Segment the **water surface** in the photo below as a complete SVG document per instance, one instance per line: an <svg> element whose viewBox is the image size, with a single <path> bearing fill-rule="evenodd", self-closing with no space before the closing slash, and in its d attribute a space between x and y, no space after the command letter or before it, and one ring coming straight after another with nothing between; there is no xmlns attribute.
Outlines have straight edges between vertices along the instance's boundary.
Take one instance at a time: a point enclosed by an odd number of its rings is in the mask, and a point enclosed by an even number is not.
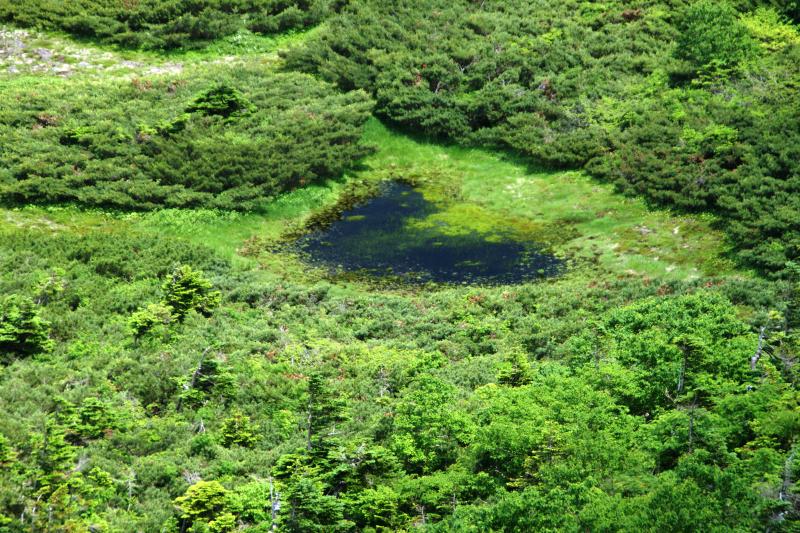
<svg viewBox="0 0 800 533"><path fill-rule="evenodd" d="M310 262L337 271L355 272L381 277L398 277L407 282L425 282L485 284L512 284L555 275L559 272L562 264L558 258L545 252L537 243L515 240L501 228L496 228L491 236L472 231L449 231L445 224L424 224L424 219L438 212L438 207L425 199L420 192L405 184L390 182L383 185L380 194L346 211L328 227L305 235L297 241L296 246Z"/></svg>

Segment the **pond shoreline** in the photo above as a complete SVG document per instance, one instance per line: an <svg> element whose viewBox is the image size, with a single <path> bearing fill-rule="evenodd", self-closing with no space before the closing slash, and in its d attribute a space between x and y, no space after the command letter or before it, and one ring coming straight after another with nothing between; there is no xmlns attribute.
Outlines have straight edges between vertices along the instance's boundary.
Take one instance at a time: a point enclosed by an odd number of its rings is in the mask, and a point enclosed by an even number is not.
<svg viewBox="0 0 800 533"><path fill-rule="evenodd" d="M311 219L305 226L305 231L287 246L299 254L307 264L315 265L338 275L344 272L361 277L390 278L407 283L417 284L430 282L461 285L511 285L559 275L564 269L562 260L546 252L542 243L513 237L511 232L497 231L485 234L468 227L455 227L435 219L443 207L426 199L420 190L404 180L385 180L370 188L372 195L348 193L332 208Z"/></svg>

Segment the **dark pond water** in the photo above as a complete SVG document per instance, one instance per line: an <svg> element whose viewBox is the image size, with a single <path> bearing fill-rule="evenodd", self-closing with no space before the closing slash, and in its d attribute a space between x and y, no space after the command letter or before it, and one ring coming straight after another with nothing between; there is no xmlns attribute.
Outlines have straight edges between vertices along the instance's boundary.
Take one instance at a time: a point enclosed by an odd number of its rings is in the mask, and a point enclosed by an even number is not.
<svg viewBox="0 0 800 533"><path fill-rule="evenodd" d="M427 282L491 284L512 284L555 275L560 271L562 265L559 259L542 251L535 243L527 243L507 238L487 240L486 236L473 232L456 235L447 234L442 227L415 227L409 223L420 220L437 212L437 207L424 199L423 195L409 186L395 182L384 184L380 194L345 212L327 228L310 233L298 239L296 246L310 262L337 271L357 272L382 277L398 277L408 282Z"/></svg>

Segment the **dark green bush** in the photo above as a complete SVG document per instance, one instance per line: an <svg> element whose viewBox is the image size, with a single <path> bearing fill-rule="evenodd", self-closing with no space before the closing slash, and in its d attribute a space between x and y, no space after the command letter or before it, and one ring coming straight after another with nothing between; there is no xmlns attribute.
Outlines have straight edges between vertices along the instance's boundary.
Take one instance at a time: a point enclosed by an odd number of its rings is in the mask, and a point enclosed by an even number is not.
<svg viewBox="0 0 800 533"><path fill-rule="evenodd" d="M370 151L360 141L364 123L370 115L371 103L364 93L339 94L309 76L294 74L268 74L254 68L231 74L221 72L185 80L163 80L108 83L101 90L62 82L26 98L24 106L16 103L32 90L27 84L8 90L0 108L0 140L5 148L0 154L0 198L7 203L20 202L58 203L65 202L139 210L159 207L209 206L239 210L253 209L274 195L321 179L338 177ZM57 125L42 127L37 117L44 113L58 117Z"/></svg>
<svg viewBox="0 0 800 533"><path fill-rule="evenodd" d="M301 29L318 23L331 13L332 7L330 0L145 0L127 2L116 0L72 0L64 2L55 2L47 0L0 0L0 20L28 27L64 30L74 35L132 48L169 49L193 46L232 34L244 27L258 33L274 33L294 29Z"/></svg>
<svg viewBox="0 0 800 533"><path fill-rule="evenodd" d="M362 88L375 94L378 114L413 131L469 142L501 144L534 156L537 161L557 166L579 166L606 148L605 131L597 123L592 108L602 98L617 95L624 86L636 82L669 60L669 47L664 45L676 36L663 11L646 9L631 10L628 2L617 1L600 4L585 2L484 2L429 0L405 0L389 3L365 0L352 3L342 14L333 18L330 26L305 45L287 53L290 67L317 72L345 89Z"/></svg>
<svg viewBox="0 0 800 533"><path fill-rule="evenodd" d="M744 26L740 23L737 12L729 3L706 0L692 4L683 12L678 26L679 34L676 52L679 58L689 61L696 68L701 69L713 66L722 67L734 67L754 52L753 43Z"/></svg>

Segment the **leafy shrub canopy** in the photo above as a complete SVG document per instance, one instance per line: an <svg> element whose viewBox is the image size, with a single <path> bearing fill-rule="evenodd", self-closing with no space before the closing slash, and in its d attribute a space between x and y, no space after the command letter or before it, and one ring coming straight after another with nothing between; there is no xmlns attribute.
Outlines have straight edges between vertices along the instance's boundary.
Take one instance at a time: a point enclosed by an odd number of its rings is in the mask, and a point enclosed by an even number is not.
<svg viewBox="0 0 800 533"><path fill-rule="evenodd" d="M0 168L0 199L13 202L69 202L136 210L160 207L206 206L240 210L255 208L268 197L317 180L339 176L370 151L360 141L363 126L371 111L371 102L361 91L337 95L330 87L302 74L269 74L254 68L231 73L211 73L206 77L171 80L164 79L103 84L101 91L95 87L60 84L39 92L24 84L8 91L0 106ZM56 117L43 125L41 116Z"/></svg>
<svg viewBox="0 0 800 533"><path fill-rule="evenodd" d="M118 0L74 0L59 2L44 0L0 0L0 20L30 27L64 30L78 37L85 37L130 48L169 49L192 46L232 34L243 27L258 33L268 34L294 29L300 29L321 22L332 10L331 0L144 0L127 2Z"/></svg>

